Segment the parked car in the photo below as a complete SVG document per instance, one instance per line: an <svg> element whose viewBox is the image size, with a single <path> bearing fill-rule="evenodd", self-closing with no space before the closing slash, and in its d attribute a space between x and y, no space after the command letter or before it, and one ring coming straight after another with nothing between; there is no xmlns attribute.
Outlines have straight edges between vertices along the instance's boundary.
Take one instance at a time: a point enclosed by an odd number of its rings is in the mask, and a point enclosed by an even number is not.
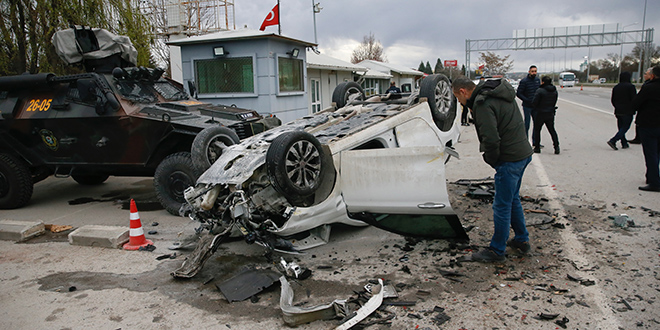
<svg viewBox="0 0 660 330"><path fill-rule="evenodd" d="M183 193L212 162L217 159L226 147L278 123L276 118L264 118L255 111L203 103L191 98L177 83L162 77L163 70L132 66L137 55L128 38L117 36L105 30L78 27L54 33L53 42L59 55L69 64L84 64L87 73L60 76L50 73L29 74L0 77L0 209L18 208L28 204L35 184L51 175L58 177L71 177L82 185L102 184L110 176L154 176L154 184L159 201L170 213L177 214L184 201Z"/></svg>
<svg viewBox="0 0 660 330"><path fill-rule="evenodd" d="M295 252L327 243L331 224L340 223L355 226L373 225L399 234L433 238L467 240L467 236L450 204L446 187L444 167L451 155L458 156L452 148L459 139L459 126L456 120L457 105L451 91L449 80L443 75L431 75L423 79L419 90L412 93L377 95L365 100L362 88L354 81L337 85L332 97L335 107L301 118L246 139L227 148L216 162L184 193L189 205L181 211L201 224L197 232L209 231L210 235L204 235L193 254L172 275L185 278L194 276L225 236L243 236L248 243L259 243L270 251Z"/></svg>

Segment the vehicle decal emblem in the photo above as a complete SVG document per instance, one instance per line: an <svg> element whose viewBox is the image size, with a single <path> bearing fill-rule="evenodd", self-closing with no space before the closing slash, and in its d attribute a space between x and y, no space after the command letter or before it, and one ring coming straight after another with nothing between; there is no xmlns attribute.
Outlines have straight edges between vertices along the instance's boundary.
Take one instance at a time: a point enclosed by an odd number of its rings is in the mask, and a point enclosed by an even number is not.
<svg viewBox="0 0 660 330"><path fill-rule="evenodd" d="M51 150L56 151L57 151L59 146L57 138L54 135L52 131L45 129L43 129L39 132L43 141Z"/></svg>

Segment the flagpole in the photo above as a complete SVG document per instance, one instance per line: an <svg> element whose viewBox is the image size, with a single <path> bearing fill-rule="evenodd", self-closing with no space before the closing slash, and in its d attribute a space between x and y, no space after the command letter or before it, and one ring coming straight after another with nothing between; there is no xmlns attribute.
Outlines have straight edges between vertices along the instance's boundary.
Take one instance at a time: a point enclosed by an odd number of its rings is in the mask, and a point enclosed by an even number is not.
<svg viewBox="0 0 660 330"><path fill-rule="evenodd" d="M280 1L278 0L278 32L280 36L281 34L281 24L280 7Z"/></svg>

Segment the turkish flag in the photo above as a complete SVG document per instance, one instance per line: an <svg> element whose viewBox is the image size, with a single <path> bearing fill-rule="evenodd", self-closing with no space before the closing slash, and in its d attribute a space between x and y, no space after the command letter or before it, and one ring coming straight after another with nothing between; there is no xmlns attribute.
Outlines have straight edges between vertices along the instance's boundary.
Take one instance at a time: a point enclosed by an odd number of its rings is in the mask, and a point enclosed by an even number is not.
<svg viewBox="0 0 660 330"><path fill-rule="evenodd" d="M279 7L278 9L279 4L276 4L271 11L266 17L261 26L259 30L264 31L266 26L276 25L279 24Z"/></svg>
<svg viewBox="0 0 660 330"><path fill-rule="evenodd" d="M478 67L479 70L483 70L485 67L485 65L483 64Z"/></svg>

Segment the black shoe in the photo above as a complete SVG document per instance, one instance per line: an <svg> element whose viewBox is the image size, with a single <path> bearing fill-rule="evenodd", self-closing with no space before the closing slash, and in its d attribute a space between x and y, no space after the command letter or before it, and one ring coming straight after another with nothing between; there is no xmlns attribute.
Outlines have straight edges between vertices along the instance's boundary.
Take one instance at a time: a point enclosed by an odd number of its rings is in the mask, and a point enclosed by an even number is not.
<svg viewBox="0 0 660 330"><path fill-rule="evenodd" d="M531 248L529 242L522 242L516 241L512 239L507 242L507 246L518 250L522 253L524 254L530 252Z"/></svg>
<svg viewBox="0 0 660 330"><path fill-rule="evenodd" d="M628 143L633 144L641 144L641 140L637 138L636 138L632 140L628 140Z"/></svg>
<svg viewBox="0 0 660 330"><path fill-rule="evenodd" d="M559 147L555 147L554 150L554 154L560 154L560 149Z"/></svg>
<svg viewBox="0 0 660 330"><path fill-rule="evenodd" d="M638 187L639 190L646 191L660 192L660 186L655 186L648 184L650 185L642 186Z"/></svg>
<svg viewBox="0 0 660 330"><path fill-rule="evenodd" d="M504 255L500 255L496 253L491 249L490 248L486 248L472 254L472 260L475 261L487 263L492 262L504 262L506 261L506 257Z"/></svg>
<svg viewBox="0 0 660 330"><path fill-rule="evenodd" d="M541 153L541 151L539 147L535 147L534 149L534 153Z"/></svg>
<svg viewBox="0 0 660 330"><path fill-rule="evenodd" d="M618 150L618 149L614 142L610 141L607 141L607 145L611 147L614 150Z"/></svg>
<svg viewBox="0 0 660 330"><path fill-rule="evenodd" d="M626 149L629 148L629 144L622 144L622 149Z"/></svg>

